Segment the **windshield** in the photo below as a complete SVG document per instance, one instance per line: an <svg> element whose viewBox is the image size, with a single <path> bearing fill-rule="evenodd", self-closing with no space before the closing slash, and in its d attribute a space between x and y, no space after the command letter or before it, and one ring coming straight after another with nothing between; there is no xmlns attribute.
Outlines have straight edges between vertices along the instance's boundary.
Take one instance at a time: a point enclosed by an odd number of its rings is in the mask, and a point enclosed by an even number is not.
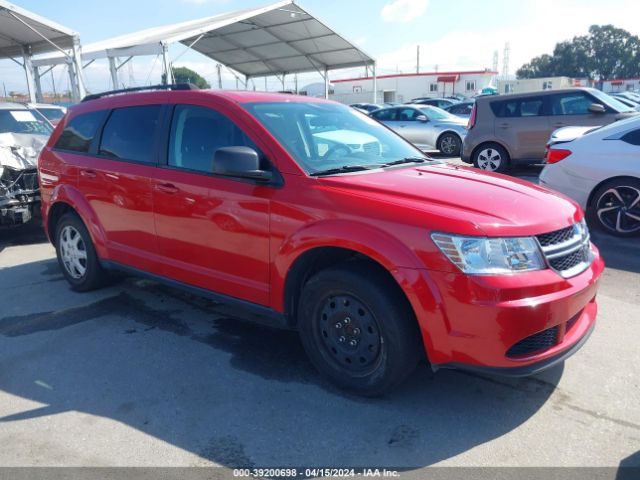
<svg viewBox="0 0 640 480"><path fill-rule="evenodd" d="M50 135L54 129L44 120L36 117L30 110L0 110L0 133L10 133L33 134Z"/></svg>
<svg viewBox="0 0 640 480"><path fill-rule="evenodd" d="M442 109L434 106L422 106L418 108L431 120L443 120L450 119L459 120L457 117Z"/></svg>
<svg viewBox="0 0 640 480"><path fill-rule="evenodd" d="M62 109L57 108L53 108L39 107L38 111L50 121L59 121L64 117L65 113Z"/></svg>
<svg viewBox="0 0 640 480"><path fill-rule="evenodd" d="M615 98L599 90L594 89L590 89L589 92L599 100L608 106L614 109L620 113L627 112L631 112L635 110L629 107L621 102Z"/></svg>
<svg viewBox="0 0 640 480"><path fill-rule="evenodd" d="M242 105L279 141L306 172L311 175L334 169L352 169L352 171L383 167L388 163L411 159L422 162L431 160L419 150L373 119L346 106L338 104L282 102L250 103Z"/></svg>

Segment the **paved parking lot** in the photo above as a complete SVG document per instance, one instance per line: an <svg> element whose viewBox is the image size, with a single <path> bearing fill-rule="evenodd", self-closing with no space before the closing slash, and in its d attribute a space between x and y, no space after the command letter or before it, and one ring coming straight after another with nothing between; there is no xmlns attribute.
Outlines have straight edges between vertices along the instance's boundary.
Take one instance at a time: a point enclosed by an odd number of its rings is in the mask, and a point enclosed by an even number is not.
<svg viewBox="0 0 640 480"><path fill-rule="evenodd" d="M433 374L423 365L398 391L382 399L362 399L339 392L320 379L306 359L295 334L251 325L226 308L147 281L128 278L109 288L85 294L71 293L39 228L0 230L0 465L113 466L306 466L387 466L413 471L428 466L597 466L640 465L640 262L639 240L618 240L599 234L593 236L608 264L599 293L600 312L597 329L586 346L563 366L528 379L507 379L450 371Z"/></svg>

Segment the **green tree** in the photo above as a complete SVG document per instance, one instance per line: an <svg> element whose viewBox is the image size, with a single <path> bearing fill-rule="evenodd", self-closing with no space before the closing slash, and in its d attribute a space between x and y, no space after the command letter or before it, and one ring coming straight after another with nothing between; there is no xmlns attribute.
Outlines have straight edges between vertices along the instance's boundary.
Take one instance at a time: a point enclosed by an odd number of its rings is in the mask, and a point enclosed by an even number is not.
<svg viewBox="0 0 640 480"><path fill-rule="evenodd" d="M594 80L611 79L640 76L640 38L612 25L598 26L594 25L590 27L588 35L574 37L572 40L560 42L555 47L552 55L545 54L535 58L516 71L518 78L536 78L548 76L567 76L581 78L589 78Z"/></svg>
<svg viewBox="0 0 640 480"><path fill-rule="evenodd" d="M172 73L176 84L177 83L191 83L201 89L209 89L210 85L203 77L196 72L188 68L184 67L172 67ZM165 83L165 76L163 73L162 80Z"/></svg>

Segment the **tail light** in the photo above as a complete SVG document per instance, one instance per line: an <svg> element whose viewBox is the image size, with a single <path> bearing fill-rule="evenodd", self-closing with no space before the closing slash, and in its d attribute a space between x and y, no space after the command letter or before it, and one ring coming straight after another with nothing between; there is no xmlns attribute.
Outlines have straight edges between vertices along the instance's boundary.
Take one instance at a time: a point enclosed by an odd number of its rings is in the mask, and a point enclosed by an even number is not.
<svg viewBox="0 0 640 480"><path fill-rule="evenodd" d="M546 158L546 164L552 164L557 163L563 160L572 154L571 150L563 149L555 149L551 148L547 153Z"/></svg>
<svg viewBox="0 0 640 480"><path fill-rule="evenodd" d="M477 103L474 103L468 123L467 128L469 130L473 128L475 126L477 114Z"/></svg>

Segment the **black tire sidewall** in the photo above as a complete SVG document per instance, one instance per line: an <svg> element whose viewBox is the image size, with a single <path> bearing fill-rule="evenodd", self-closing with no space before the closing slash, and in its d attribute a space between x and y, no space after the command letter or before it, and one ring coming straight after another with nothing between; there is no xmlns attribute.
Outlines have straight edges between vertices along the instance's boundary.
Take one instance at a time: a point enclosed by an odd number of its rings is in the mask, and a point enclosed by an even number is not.
<svg viewBox="0 0 640 480"><path fill-rule="evenodd" d="M55 240L57 259L64 276L71 286L72 289L79 292L92 290L103 285L106 275L99 263L95 249L90 235L85 225L78 215L71 213L67 213L57 222L55 232ZM78 279L72 277L63 264L60 248L60 236L62 229L66 226L72 226L79 232L85 245L87 256L87 268L84 276Z"/></svg>
<svg viewBox="0 0 640 480"><path fill-rule="evenodd" d="M343 389L362 395L373 396L384 394L407 377L415 368L420 357L421 338L415 317L406 305L406 301L390 293L378 276L366 274L347 269L331 269L320 272L306 283L301 296L298 310L299 314L298 328L305 351L313 364L323 375ZM365 373L355 374L341 369L333 362L328 359L328 353L319 341L317 327L319 309L322 301L327 295L345 293L358 299L367 307L376 320L381 337L380 353L373 369Z"/></svg>
<svg viewBox="0 0 640 480"><path fill-rule="evenodd" d="M622 238L632 238L640 236L640 231L629 233L621 233L610 229L601 222L596 212L599 200L606 191L615 187L626 186L630 186L634 188L640 189L640 179L628 178L624 179L617 179L609 181L599 187L595 192L592 198L591 204L587 207L587 219L591 225L595 226L598 230L607 234Z"/></svg>
<svg viewBox="0 0 640 480"><path fill-rule="evenodd" d="M509 170L510 166L510 157L507 151L501 145L494 143L486 143L477 147L473 155L473 165L477 168L485 172L496 173L503 173ZM480 152L489 148L491 148L499 152L501 156L501 162L499 168L495 170L486 170L479 167L478 161Z"/></svg>

